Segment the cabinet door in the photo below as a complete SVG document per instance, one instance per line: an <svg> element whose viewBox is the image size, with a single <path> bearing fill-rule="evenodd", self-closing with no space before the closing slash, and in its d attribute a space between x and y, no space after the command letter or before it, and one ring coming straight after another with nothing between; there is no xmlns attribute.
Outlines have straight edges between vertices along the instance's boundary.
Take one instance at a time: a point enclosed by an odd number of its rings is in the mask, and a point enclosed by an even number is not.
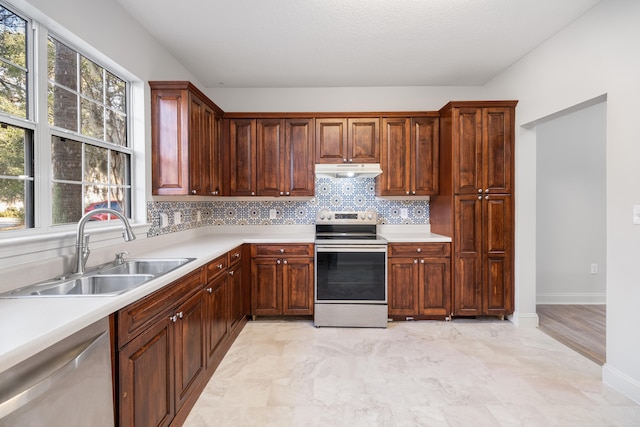
<svg viewBox="0 0 640 427"><path fill-rule="evenodd" d="M453 151L453 161L454 194L477 194L482 188L482 108L457 108L453 110L452 125Z"/></svg>
<svg viewBox="0 0 640 427"><path fill-rule="evenodd" d="M410 194L411 186L411 166L412 160L410 156L411 150L410 118L382 118L382 135L381 166L383 173L376 180L378 194L389 196L402 196Z"/></svg>
<svg viewBox="0 0 640 427"><path fill-rule="evenodd" d="M439 127L438 118L413 118L411 121L411 170L411 193L415 195L434 195L438 194L439 188Z"/></svg>
<svg viewBox="0 0 640 427"><path fill-rule="evenodd" d="M208 169L209 175L207 194L213 196L218 196L223 195L222 178L222 121L221 117L209 108L205 108L205 133L211 137L210 141L206 146L208 149L208 161L209 165Z"/></svg>
<svg viewBox="0 0 640 427"><path fill-rule="evenodd" d="M228 297L227 274L220 274L205 287L206 313L206 324L205 329L206 335L207 365L209 365L215 356L219 345L225 337L228 331L228 312L227 305Z"/></svg>
<svg viewBox="0 0 640 427"><path fill-rule="evenodd" d="M205 133L211 129L205 129L205 106L202 100L190 93L189 98L189 172L189 194L194 195L203 195L208 184L208 160L204 157L209 153L205 144L210 143L210 137Z"/></svg>
<svg viewBox="0 0 640 427"><path fill-rule="evenodd" d="M484 252L485 256L484 265L484 314L501 316L506 314L510 314L513 310L513 271L511 263L513 251L513 236L512 197L503 195L488 195L483 202L483 210Z"/></svg>
<svg viewBox="0 0 640 427"><path fill-rule="evenodd" d="M282 307L283 307L282 314L287 315L309 315L313 314L313 291L314 269L313 259L305 258L287 258L282 261Z"/></svg>
<svg viewBox="0 0 640 427"><path fill-rule="evenodd" d="M260 258L251 260L251 274L252 292L251 296L252 302L252 315L278 315L282 314L282 297L281 292L282 286L279 282L281 279L279 272L279 267L281 260L274 258Z"/></svg>
<svg viewBox="0 0 640 427"><path fill-rule="evenodd" d="M449 316L451 312L451 264L449 258L425 258L420 260L420 276L418 290L419 314L423 315L444 316Z"/></svg>
<svg viewBox="0 0 640 427"><path fill-rule="evenodd" d="M380 120L377 118L350 118L348 121L348 144L347 161L350 163L380 163L379 132Z"/></svg>
<svg viewBox="0 0 640 427"><path fill-rule="evenodd" d="M255 150L256 128L256 121L251 119L234 119L229 121L229 180L230 196L250 196L255 195L256 187L256 155Z"/></svg>
<svg viewBox="0 0 640 427"><path fill-rule="evenodd" d="M389 269L388 276L388 292L389 314L400 316L413 316L418 314L418 269L417 258L388 258L388 265Z"/></svg>
<svg viewBox="0 0 640 427"><path fill-rule="evenodd" d="M179 90L170 90L152 90L152 193L158 195L185 195L189 193L189 166L188 125L188 109L187 92Z"/></svg>
<svg viewBox="0 0 640 427"><path fill-rule="evenodd" d="M195 384L206 368L205 339L204 329L205 321L205 308L203 291L200 291L192 296L183 303L179 305L175 312L177 319L174 324L175 330L175 361L176 411L180 409Z"/></svg>
<svg viewBox="0 0 640 427"><path fill-rule="evenodd" d="M321 118L315 120L316 144L316 154L315 159L316 163L327 163L331 164L347 162L347 143L348 139L347 126L347 119L334 118Z"/></svg>
<svg viewBox="0 0 640 427"><path fill-rule="evenodd" d="M134 426L168 426L173 418L175 412L174 391L174 374L173 325L170 321L168 312L165 318L157 322L122 348L119 352L119 425L123 427Z"/></svg>
<svg viewBox="0 0 640 427"><path fill-rule="evenodd" d="M284 166L283 175L284 180L281 195L292 196L313 196L315 191L314 172L314 157L315 153L314 136L314 119L286 119Z"/></svg>
<svg viewBox="0 0 640 427"><path fill-rule="evenodd" d="M474 316L482 314L482 217L482 205L481 196L471 195L455 196L454 253L453 263L454 281L453 314L463 316Z"/></svg>
<svg viewBox="0 0 640 427"><path fill-rule="evenodd" d="M259 119L256 124L257 133L256 154L257 162L256 175L257 189L256 193L260 196L276 196L280 194L282 183L282 166L284 162L284 121L277 119Z"/></svg>
<svg viewBox="0 0 640 427"><path fill-rule="evenodd" d="M244 317L243 302L243 294L242 290L243 284L242 266L241 263L237 263L228 273L229 277L228 279L229 299L229 331L233 330Z"/></svg>
<svg viewBox="0 0 640 427"><path fill-rule="evenodd" d="M501 108L484 108L482 113L483 125L483 168L484 172L483 181L483 189L487 193L512 193L513 157L512 149L513 145L512 108L503 107Z"/></svg>

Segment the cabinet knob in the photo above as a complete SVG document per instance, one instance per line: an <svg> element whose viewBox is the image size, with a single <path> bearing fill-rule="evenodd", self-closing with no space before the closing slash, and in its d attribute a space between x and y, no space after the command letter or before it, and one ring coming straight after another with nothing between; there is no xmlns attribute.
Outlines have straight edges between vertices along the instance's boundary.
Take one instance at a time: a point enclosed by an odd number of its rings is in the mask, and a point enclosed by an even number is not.
<svg viewBox="0 0 640 427"><path fill-rule="evenodd" d="M421 264L424 264L425 262L425 261L423 258L421 261Z"/></svg>
<svg viewBox="0 0 640 427"><path fill-rule="evenodd" d="M177 321L177 316L175 315L171 316L169 316L169 320L174 323Z"/></svg>
<svg viewBox="0 0 640 427"><path fill-rule="evenodd" d="M288 264L287 260L285 260L284 259L283 264L287 265L285 264Z"/></svg>
<svg viewBox="0 0 640 427"><path fill-rule="evenodd" d="M233 276L234 275L234 271L232 270L233 271L229 271L229 275Z"/></svg>
<svg viewBox="0 0 640 427"><path fill-rule="evenodd" d="M406 195L410 195L410 191L406 191Z"/></svg>
<svg viewBox="0 0 640 427"><path fill-rule="evenodd" d="M212 195L218 195L218 191L213 191L209 193Z"/></svg>
<svg viewBox="0 0 640 427"><path fill-rule="evenodd" d="M347 163L347 159L345 157L343 160L343 163Z"/></svg>
<svg viewBox="0 0 640 427"><path fill-rule="evenodd" d="M417 264L418 262L417 258L416 260L415 258L413 261L414 264Z"/></svg>
<svg viewBox="0 0 640 427"><path fill-rule="evenodd" d="M209 288L206 288L206 291L211 294L213 290L210 286Z"/></svg>
<svg viewBox="0 0 640 427"><path fill-rule="evenodd" d="M284 253L285 251L285 249L281 248L280 251L280 253Z"/></svg>
<svg viewBox="0 0 640 427"><path fill-rule="evenodd" d="M218 269L222 269L223 268L223 264L219 264L218 267Z"/></svg>
<svg viewBox="0 0 640 427"><path fill-rule="evenodd" d="M240 257L240 253L238 252L239 253L235 253L233 256L234 258L238 258Z"/></svg>
<svg viewBox="0 0 640 427"><path fill-rule="evenodd" d="M290 192L288 191L285 193L288 197L290 194Z"/></svg>
<svg viewBox="0 0 640 427"><path fill-rule="evenodd" d="M196 193L197 195L197 191L194 189L195 190L191 190L191 194L195 195Z"/></svg>
<svg viewBox="0 0 640 427"><path fill-rule="evenodd" d="M478 189L478 193L482 193L482 189Z"/></svg>
<svg viewBox="0 0 640 427"><path fill-rule="evenodd" d="M478 200L482 200L482 196L480 194L478 197Z"/></svg>
<svg viewBox="0 0 640 427"><path fill-rule="evenodd" d="M281 264L281 260L277 259L279 260L276 260L276 264L279 264L277 265Z"/></svg>
<svg viewBox="0 0 640 427"><path fill-rule="evenodd" d="M489 196L488 195L484 197L486 198L484 199L489 200Z"/></svg>
<svg viewBox="0 0 640 427"><path fill-rule="evenodd" d="M417 252L420 253L421 253L422 249L421 248L417 248Z"/></svg>
<svg viewBox="0 0 640 427"><path fill-rule="evenodd" d="M352 163L353 161L353 159L349 159L349 163Z"/></svg>
<svg viewBox="0 0 640 427"><path fill-rule="evenodd" d="M486 188L488 189L485 189L484 193L485 191L485 193L489 193L489 188Z"/></svg>
<svg viewBox="0 0 640 427"><path fill-rule="evenodd" d="M178 313L177 312L177 317L181 319L183 318L183 313L182 311Z"/></svg>
<svg viewBox="0 0 640 427"><path fill-rule="evenodd" d="M251 196L255 196L255 192L252 191L251 194Z"/></svg>
<svg viewBox="0 0 640 427"><path fill-rule="evenodd" d="M284 195L284 192L280 191L280 193L279 193L281 196Z"/></svg>
<svg viewBox="0 0 640 427"><path fill-rule="evenodd" d="M416 193L415 189L413 192L412 190L412 194L415 195Z"/></svg>

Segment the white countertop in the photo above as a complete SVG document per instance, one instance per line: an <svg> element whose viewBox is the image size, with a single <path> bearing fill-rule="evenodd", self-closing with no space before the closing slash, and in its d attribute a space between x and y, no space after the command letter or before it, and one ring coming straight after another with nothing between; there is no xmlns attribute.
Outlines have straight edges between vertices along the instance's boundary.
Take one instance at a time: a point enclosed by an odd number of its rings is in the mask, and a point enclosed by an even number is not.
<svg viewBox="0 0 640 427"><path fill-rule="evenodd" d="M0 372L5 370L102 318L106 317L129 304L142 298L176 280L193 270L244 243L314 243L314 226L286 226L246 227L210 227L145 239L136 246L126 246L130 257L168 258L195 257L195 260L158 278L154 279L135 289L118 296L86 297L0 299L0 311L2 318L0 325ZM379 231L390 242L452 241L448 237L432 234L424 226L418 229L409 229L402 226L388 226Z"/></svg>

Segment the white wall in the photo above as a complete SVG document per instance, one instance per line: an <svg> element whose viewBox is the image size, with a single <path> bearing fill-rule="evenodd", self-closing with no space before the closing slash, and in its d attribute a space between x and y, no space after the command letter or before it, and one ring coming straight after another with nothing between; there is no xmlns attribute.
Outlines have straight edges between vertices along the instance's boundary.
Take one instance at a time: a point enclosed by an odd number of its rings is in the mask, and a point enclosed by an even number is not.
<svg viewBox="0 0 640 427"><path fill-rule="evenodd" d="M436 111L450 101L458 100L481 99L482 87L451 87L373 87L351 88L283 88L279 89L261 88L209 88L205 93L226 112L341 112L360 111L365 112L388 111Z"/></svg>
<svg viewBox="0 0 640 427"><path fill-rule="evenodd" d="M600 102L535 126L537 138L536 179L536 291L538 304L558 304L605 303L606 241L606 102ZM597 265L597 274L591 274L591 264Z"/></svg>
<svg viewBox="0 0 640 427"><path fill-rule="evenodd" d="M633 0L604 0L581 18L508 69L485 87L486 93L494 97L516 98L520 100L516 115L517 125L531 125L547 116L600 96L607 94L606 168L607 184L606 209L607 307L607 361L603 369L603 380L640 403L640 335L637 331L640 294L640 226L632 226L632 205L640 203L640 169L637 165L640 154L637 125L640 114L640 56L637 51L640 46L640 2ZM535 168L536 134L530 127L518 128L516 152L517 190L516 213L516 306L527 311L535 308L535 277L536 173Z"/></svg>

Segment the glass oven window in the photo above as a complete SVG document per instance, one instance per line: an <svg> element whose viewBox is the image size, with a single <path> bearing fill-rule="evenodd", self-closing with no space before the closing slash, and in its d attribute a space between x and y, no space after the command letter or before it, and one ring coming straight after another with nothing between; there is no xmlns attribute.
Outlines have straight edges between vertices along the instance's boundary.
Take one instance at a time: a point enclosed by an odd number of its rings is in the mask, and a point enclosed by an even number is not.
<svg viewBox="0 0 640 427"><path fill-rule="evenodd" d="M384 252L317 252L316 257L316 281L316 301L367 301L386 302L386 258Z"/></svg>

